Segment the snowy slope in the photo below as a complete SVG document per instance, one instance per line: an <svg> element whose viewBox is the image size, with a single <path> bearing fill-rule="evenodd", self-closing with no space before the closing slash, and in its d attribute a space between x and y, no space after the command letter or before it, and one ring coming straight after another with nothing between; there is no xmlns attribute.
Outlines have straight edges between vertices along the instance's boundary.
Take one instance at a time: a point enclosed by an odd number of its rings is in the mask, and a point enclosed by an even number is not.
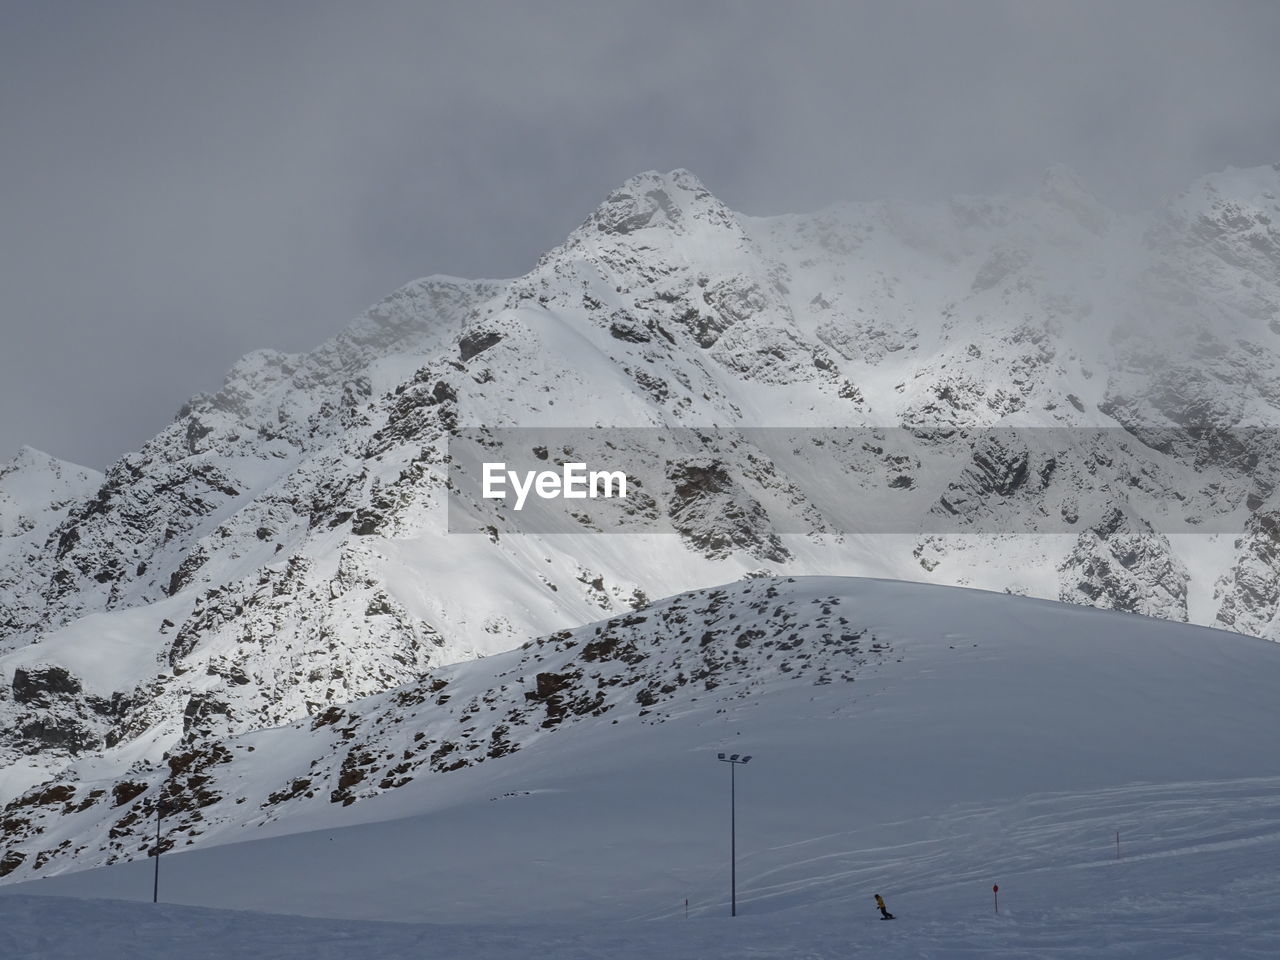
<svg viewBox="0 0 1280 960"><path fill-rule="evenodd" d="M245 929L283 940L281 957L336 936L395 955L430 941L452 956L517 956L560 945L584 955L740 956L747 937L769 956L837 956L856 943L870 956L1089 956L1123 941L1130 957L1265 956L1280 943L1272 902L1280 887L1280 764L1271 745L1280 647L1207 629L999 594L882 581L805 578L749 581L653 604L643 622L595 624L441 672L434 682L371 698L309 723L203 744L197 757L177 756L165 840L179 851L161 860L166 902L328 918L314 925L208 914L111 912L114 939L139 924L161 944L189 921L229 949L251 950ZM47 828L12 846L28 856L10 875L9 893L149 899L152 866L147 860L64 874L102 855L56 853L61 836L95 837L87 822L119 827L118 855L146 857L160 771L137 769L138 794L112 807L115 784L69 781L4 813ZM715 921L727 911L727 767L714 759L723 750L754 755L737 773L740 930ZM106 909L0 898L0 914L15 918L17 944L44 916L89 917ZM872 919L876 891L903 920L891 930ZM423 921L445 927L375 928L333 919ZM990 883L1001 883L1001 917L991 915ZM55 850L33 872L39 848Z"/></svg>
<svg viewBox="0 0 1280 960"><path fill-rule="evenodd" d="M1067 171L1052 169L1034 194L919 205L860 203L806 216L758 219L731 212L688 172L642 174L623 185L525 277L501 282L432 277L401 289L332 341L306 356L259 352L238 363L217 394L195 397L161 435L115 464L92 495L79 495L3 593L12 603L0 643L0 759L23 774L0 787L7 797L74 762L111 775L213 735L246 732L295 721L535 636L642 607L650 599L755 573L873 575L984 587L1220 625L1258 636L1277 637L1275 466L1269 432L1209 439L1166 432L1276 425L1280 280L1273 220L1280 172L1268 168L1211 175L1153 214L1121 217L1104 209ZM752 439L667 464L627 431L615 451L659 468L634 534L448 534L449 445L468 433L573 427L710 427L734 428L961 427L959 452L932 465L893 442L809 447L787 464ZM830 522L845 502L889 503L950 526L871 536ZM1052 444L998 443L980 427L1054 428ZM1111 427L1106 443L1083 440L1079 427Z"/></svg>
<svg viewBox="0 0 1280 960"><path fill-rule="evenodd" d="M532 956L624 960L736 960L747 955L786 960L967 960L979 957L1000 960L1081 960L1117 956L1142 960L1211 960L1222 957L1263 960L1273 957L1278 933L1274 913L1264 901L1275 894L1267 882L1218 890L1178 884L1179 861L1167 859L1146 865L1155 869L1113 870L1115 882L1089 877L1100 897L1084 911L1062 907L1062 897L1046 897L1042 905L1009 907L1006 895L1003 916L993 916L980 896L952 911L900 918L910 923L880 923L865 914L871 899L843 904L836 910L656 923L516 923L429 925L277 916L190 907L37 897L0 897L0 946L19 956L37 944L43 960L79 960L87 955L108 960L226 960L270 956L279 960L348 960L368 957L402 960L439 956L469 960L515 960ZM1265 851L1255 848L1258 859L1236 858L1224 865L1246 873ZM1129 881L1144 894L1129 896Z"/></svg>
<svg viewBox="0 0 1280 960"><path fill-rule="evenodd" d="M261 848L299 852L315 846L408 870L416 886L363 916L455 920L460 889L479 920L516 895L534 915L564 904L613 916L659 908L647 899L672 882L704 906L718 902L720 883L704 873L718 843L718 797L726 771L710 766L716 749L752 752L758 764L740 772L767 840L750 853L761 881L749 898L777 910L799 889L806 898L833 895L839 870L812 868L800 849L822 837L858 836L904 822L925 841L936 834L921 824L1061 794L1092 794L1094 803L1141 807L1163 792L1195 792L1200 784L1280 776L1266 731L1280 718L1273 693L1280 678L1280 647L1230 634L999 594L883 581L804 578L750 581L664 600L641 613L549 636L510 653L442 669L431 680L326 712L306 723L202 743L120 780L96 782L76 771L11 803L4 816L28 821L10 832L11 880L147 854L155 799L168 773L166 845L179 848L288 833ZM332 876L311 889L282 851L276 875L262 866L226 891L227 905L336 911L348 894ZM186 863L234 864L256 846L239 844L173 859L176 878ZM671 861L637 867L639 842L660 844ZM613 878L605 894L580 886L592 872ZM297 831L355 825L343 840ZM449 864L443 873L418 858L429 848ZM604 847L620 856L585 866ZM89 844L76 854L63 840Z"/></svg>

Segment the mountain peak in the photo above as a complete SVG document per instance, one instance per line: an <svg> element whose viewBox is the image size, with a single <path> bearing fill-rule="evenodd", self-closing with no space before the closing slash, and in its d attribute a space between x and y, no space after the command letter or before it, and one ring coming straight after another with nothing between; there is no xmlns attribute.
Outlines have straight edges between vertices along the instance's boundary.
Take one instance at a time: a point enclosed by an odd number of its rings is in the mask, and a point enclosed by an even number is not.
<svg viewBox="0 0 1280 960"><path fill-rule="evenodd" d="M697 220L724 226L737 222L733 213L711 193L695 175L682 167L665 174L650 170L632 177L611 193L584 223L581 230L621 236L648 228L660 228L686 234Z"/></svg>
<svg viewBox="0 0 1280 960"><path fill-rule="evenodd" d="M67 461L62 460L36 448L23 444L19 448L15 457L7 463L0 463L0 478L13 474L24 474L37 472L60 476L64 474L100 478L99 474L90 468Z"/></svg>
<svg viewBox="0 0 1280 960"><path fill-rule="evenodd" d="M53 456L31 446L24 444L19 447L16 455L2 470L47 464L56 460Z"/></svg>
<svg viewBox="0 0 1280 960"><path fill-rule="evenodd" d="M53 517L73 501L90 496L102 484L103 476L92 469L63 461L32 447L23 445L14 459L0 465L0 538L32 533L38 539L48 533ZM5 585L4 573L5 557L0 554L0 589Z"/></svg>

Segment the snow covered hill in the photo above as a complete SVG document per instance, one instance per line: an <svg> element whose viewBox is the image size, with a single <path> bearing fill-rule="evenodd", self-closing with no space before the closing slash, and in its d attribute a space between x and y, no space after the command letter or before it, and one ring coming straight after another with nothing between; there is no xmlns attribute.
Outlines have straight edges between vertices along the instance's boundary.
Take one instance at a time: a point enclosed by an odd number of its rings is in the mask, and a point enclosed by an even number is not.
<svg viewBox="0 0 1280 960"><path fill-rule="evenodd" d="M311 354L254 353L237 364L218 393L194 397L166 430L23 533L22 562L0 559L0 757L5 798L68 767L108 777L216 737L296 722L535 636L642 609L649 600L751 574L859 574L977 586L1211 624L1274 639L1278 633L1274 428L1280 425L1280 243L1276 231L1280 169L1213 174L1150 215L1122 216L1104 209L1067 171L1052 169L1034 194L933 204L858 203L812 215L761 219L734 214L685 170L630 179L525 277L500 282L433 277L407 285ZM624 430L615 453L656 465L628 534L448 533L449 444L514 428L552 431L564 428L872 428L957 431L961 453L927 469L909 444L812 445L788 465L749 437L664 461ZM830 522L841 500L876 496L920 507L921 527L884 536ZM999 443L990 427L1052 428L1053 444ZM566 451L534 442L530 455L562 461ZM1106 444L1084 440L1080 428L1112 428Z"/></svg>
<svg viewBox="0 0 1280 960"><path fill-rule="evenodd" d="M9 894L150 899L155 802L167 791L160 890L166 903L325 917L310 927L301 920L67 905L0 896L0 915L22 932L50 916L97 918L142 957L189 921L229 952L254 950L249 935L287 938L288 950L347 938L383 955L410 955L428 941L454 956L517 956L561 946L585 956L740 956L746 938L769 955L1000 956L1099 956L1120 942L1131 957L1267 956L1280 940L1272 903L1280 888L1280 763L1273 748L1280 646L1226 632L1027 598L929 585L842 578L756 579L666 599L640 612L557 634L287 727L204 741L161 765L140 763L126 778L93 782L83 769L37 789L7 808ZM739 928L711 921L727 913L729 768L715 759L723 751L753 755L737 774ZM901 919L896 926L876 922L870 896L880 891ZM444 927L367 927L374 918ZM992 914L991 883L1001 884L1001 915Z"/></svg>

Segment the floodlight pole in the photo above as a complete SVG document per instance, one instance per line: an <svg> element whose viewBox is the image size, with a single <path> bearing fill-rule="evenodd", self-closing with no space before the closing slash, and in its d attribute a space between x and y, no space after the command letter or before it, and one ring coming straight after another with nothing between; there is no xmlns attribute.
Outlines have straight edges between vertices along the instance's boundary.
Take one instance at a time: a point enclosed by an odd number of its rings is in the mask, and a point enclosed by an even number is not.
<svg viewBox="0 0 1280 960"><path fill-rule="evenodd" d="M750 761L751 756L740 757L737 753L729 756L721 753L716 757L720 761L729 763L731 770L731 916L736 918L736 766Z"/></svg>
<svg viewBox="0 0 1280 960"><path fill-rule="evenodd" d="M731 776L731 917L736 916L736 782L736 763L730 762Z"/></svg>
<svg viewBox="0 0 1280 960"><path fill-rule="evenodd" d="M165 791L169 785L170 775L161 781L156 803L156 843L154 856L153 891L153 904L158 902L159 867L161 851L162 807Z"/></svg>
<svg viewBox="0 0 1280 960"><path fill-rule="evenodd" d="M162 813L161 806L163 795L163 780L157 796L156 807L156 842L154 858L153 891L153 904L158 903L158 887Z"/></svg>

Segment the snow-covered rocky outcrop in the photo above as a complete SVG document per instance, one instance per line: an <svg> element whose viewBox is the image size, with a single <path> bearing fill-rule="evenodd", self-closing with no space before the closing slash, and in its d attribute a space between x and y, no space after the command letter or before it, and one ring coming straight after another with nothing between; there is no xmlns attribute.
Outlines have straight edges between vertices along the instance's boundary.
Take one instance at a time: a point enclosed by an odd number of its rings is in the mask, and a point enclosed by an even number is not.
<svg viewBox="0 0 1280 960"><path fill-rule="evenodd" d="M527 638L642 609L652 599L754 573L870 573L1065 599L1278 637L1276 592L1274 428L1280 424L1280 168L1213 174L1150 215L1108 212L1069 172L1055 168L1030 196L958 199L940 204L858 203L806 216L754 218L733 213L687 171L642 174L624 184L525 277L501 282L432 277L404 287L311 354L254 353L237 364L218 393L194 397L160 435L98 477L68 467L44 506L0 507L0 763L9 767L0 788L10 796L72 764L107 776L215 737L314 719L338 705L431 675L439 666L509 649ZM497 526L478 534L448 533L449 443L504 431L592 428L886 429L890 435L798 452L789 462L751 435L679 457L655 457L640 433L620 432L618 456L645 460L656 474L630 506L630 533L521 534ZM832 516L864 499L922 518L919 528L873 535ZM946 458L928 460L929 430L949 438ZM1039 429L1033 445L989 431L1003 427ZM569 452L538 446L533 455L556 462Z"/></svg>

